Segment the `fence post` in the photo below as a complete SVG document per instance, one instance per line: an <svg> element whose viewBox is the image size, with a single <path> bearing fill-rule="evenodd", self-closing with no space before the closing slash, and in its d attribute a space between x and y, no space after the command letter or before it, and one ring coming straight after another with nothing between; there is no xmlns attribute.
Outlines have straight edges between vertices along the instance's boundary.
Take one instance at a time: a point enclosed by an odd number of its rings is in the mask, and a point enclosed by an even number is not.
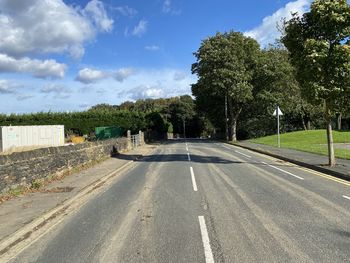
<svg viewBox="0 0 350 263"><path fill-rule="evenodd" d="M130 150L132 149L131 135L131 131L129 129L127 132L127 149Z"/></svg>
<svg viewBox="0 0 350 263"><path fill-rule="evenodd" d="M143 133L140 129L139 132L139 142L140 146L144 145L144 142Z"/></svg>

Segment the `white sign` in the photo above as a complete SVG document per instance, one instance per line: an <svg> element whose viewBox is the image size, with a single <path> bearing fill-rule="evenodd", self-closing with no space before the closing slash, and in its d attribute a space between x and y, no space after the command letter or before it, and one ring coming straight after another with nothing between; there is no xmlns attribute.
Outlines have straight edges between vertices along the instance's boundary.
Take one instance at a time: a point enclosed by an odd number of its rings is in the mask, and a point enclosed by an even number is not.
<svg viewBox="0 0 350 263"><path fill-rule="evenodd" d="M273 112L273 116L276 116L277 115L277 111L279 116L283 116L283 114L278 105L276 110L275 108L274 114Z"/></svg>

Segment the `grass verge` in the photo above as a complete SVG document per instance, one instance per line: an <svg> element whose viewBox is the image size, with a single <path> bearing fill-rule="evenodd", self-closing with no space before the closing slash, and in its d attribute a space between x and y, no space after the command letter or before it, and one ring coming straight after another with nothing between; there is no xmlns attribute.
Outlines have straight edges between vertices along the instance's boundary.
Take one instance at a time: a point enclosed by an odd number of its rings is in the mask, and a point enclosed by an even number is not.
<svg viewBox="0 0 350 263"><path fill-rule="evenodd" d="M311 130L309 131L301 131L281 134L281 147L319 154L326 155L328 154L327 143L326 130ZM342 143L350 143L350 131L333 131L333 138L335 144ZM271 135L273 136L268 136L250 140L249 141L253 143L263 144L273 146L277 146L277 135ZM337 158L350 159L350 149L342 149L335 145L335 154Z"/></svg>

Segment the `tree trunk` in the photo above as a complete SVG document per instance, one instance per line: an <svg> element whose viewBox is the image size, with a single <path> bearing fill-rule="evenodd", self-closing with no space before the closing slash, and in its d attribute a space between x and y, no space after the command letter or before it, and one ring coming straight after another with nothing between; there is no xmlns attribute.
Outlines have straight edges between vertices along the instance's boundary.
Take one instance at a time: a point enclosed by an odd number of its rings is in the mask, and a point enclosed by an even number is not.
<svg viewBox="0 0 350 263"><path fill-rule="evenodd" d="M342 128L342 113L339 113L337 117L337 129L340 131Z"/></svg>
<svg viewBox="0 0 350 263"><path fill-rule="evenodd" d="M307 130L311 130L311 122L309 118L307 121Z"/></svg>
<svg viewBox="0 0 350 263"><path fill-rule="evenodd" d="M237 140L237 120L234 119L232 122L232 124L230 126L229 137L229 141L236 142Z"/></svg>
<svg viewBox="0 0 350 263"><path fill-rule="evenodd" d="M237 107L232 106L234 105L234 103L231 97L228 96L227 99L228 116L229 128L228 126L229 129L228 134L229 132L228 140L231 141L236 142L237 140L237 126L238 118L243 108L237 105L235 106Z"/></svg>
<svg viewBox="0 0 350 263"><path fill-rule="evenodd" d="M233 116L230 124L229 131L229 141L237 142L237 128L238 118L242 110L243 109L239 109L237 113L236 114L232 114Z"/></svg>
<svg viewBox="0 0 350 263"><path fill-rule="evenodd" d="M304 130L307 130L307 125L306 127L305 121L303 116L301 116L302 123Z"/></svg>
<svg viewBox="0 0 350 263"><path fill-rule="evenodd" d="M330 167L334 167L336 164L334 152L333 138L332 131L331 115L331 111L329 107L329 102L325 101L325 117L327 132L327 139L328 151L329 165Z"/></svg>

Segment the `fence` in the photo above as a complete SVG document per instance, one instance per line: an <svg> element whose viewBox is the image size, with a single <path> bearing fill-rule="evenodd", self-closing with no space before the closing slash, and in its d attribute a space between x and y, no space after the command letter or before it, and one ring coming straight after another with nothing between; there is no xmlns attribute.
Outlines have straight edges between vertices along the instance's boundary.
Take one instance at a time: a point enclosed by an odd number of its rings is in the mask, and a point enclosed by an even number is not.
<svg viewBox="0 0 350 263"><path fill-rule="evenodd" d="M141 139L139 134L137 135L132 135L131 138L132 147L133 149L139 147L137 146L141 146Z"/></svg>
<svg viewBox="0 0 350 263"><path fill-rule="evenodd" d="M113 126L110 126L106 127L96 127L95 130L96 139L101 140L113 138L118 138L123 136L123 132L124 132L122 128Z"/></svg>
<svg viewBox="0 0 350 263"><path fill-rule="evenodd" d="M140 131L139 132L138 134L132 135L131 134L130 130L128 130L127 133L127 137L129 141L129 147L132 149L134 149L140 146L144 145L145 141L144 140L144 133Z"/></svg>

